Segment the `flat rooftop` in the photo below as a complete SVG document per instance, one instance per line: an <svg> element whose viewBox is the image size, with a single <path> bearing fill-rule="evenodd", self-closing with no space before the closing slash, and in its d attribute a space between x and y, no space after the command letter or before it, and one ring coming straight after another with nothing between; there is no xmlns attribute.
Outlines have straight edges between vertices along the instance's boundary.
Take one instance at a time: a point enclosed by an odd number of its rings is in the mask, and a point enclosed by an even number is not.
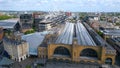
<svg viewBox="0 0 120 68"><path fill-rule="evenodd" d="M53 21L45 19L41 21L40 24L48 24L52 22Z"/></svg>

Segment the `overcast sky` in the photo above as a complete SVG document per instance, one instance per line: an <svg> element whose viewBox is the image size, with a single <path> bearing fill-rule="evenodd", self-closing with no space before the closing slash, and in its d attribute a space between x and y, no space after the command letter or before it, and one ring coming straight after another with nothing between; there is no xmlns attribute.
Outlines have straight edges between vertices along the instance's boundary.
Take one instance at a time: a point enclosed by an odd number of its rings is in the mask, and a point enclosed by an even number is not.
<svg viewBox="0 0 120 68"><path fill-rule="evenodd" d="M57 11L61 10L66 11L72 11L76 12L74 11L89 12L100 12L100 11L104 12L102 11L107 12L120 12L120 0L0 0L0 10L15 10L19 11L24 10L33 10L48 11Z"/></svg>

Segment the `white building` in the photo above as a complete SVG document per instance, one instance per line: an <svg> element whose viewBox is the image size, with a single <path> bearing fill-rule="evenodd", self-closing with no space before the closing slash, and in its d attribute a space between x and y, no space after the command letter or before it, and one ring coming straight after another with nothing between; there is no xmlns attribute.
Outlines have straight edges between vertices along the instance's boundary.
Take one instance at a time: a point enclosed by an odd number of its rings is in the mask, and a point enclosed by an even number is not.
<svg viewBox="0 0 120 68"><path fill-rule="evenodd" d="M17 40L6 38L4 38L3 41L4 45L4 49L7 51L11 58L12 59L16 61L20 61L19 62L27 58L28 56L29 58L29 46L27 42L22 40Z"/></svg>
<svg viewBox="0 0 120 68"><path fill-rule="evenodd" d="M89 16L89 20L93 20L98 21L99 20L99 16L96 16L92 15L94 16Z"/></svg>

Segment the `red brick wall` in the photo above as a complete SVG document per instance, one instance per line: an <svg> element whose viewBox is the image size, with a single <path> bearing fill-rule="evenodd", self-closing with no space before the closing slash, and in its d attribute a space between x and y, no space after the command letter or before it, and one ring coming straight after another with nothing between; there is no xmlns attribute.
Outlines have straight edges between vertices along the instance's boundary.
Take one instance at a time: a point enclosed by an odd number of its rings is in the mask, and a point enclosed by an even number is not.
<svg viewBox="0 0 120 68"><path fill-rule="evenodd" d="M0 28L0 40L2 40L3 36L3 30L4 29Z"/></svg>

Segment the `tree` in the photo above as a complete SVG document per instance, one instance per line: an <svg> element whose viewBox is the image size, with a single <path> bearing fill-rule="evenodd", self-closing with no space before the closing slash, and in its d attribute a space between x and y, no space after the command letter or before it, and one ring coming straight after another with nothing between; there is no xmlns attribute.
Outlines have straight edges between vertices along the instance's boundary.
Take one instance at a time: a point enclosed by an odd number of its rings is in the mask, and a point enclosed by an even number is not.
<svg viewBox="0 0 120 68"><path fill-rule="evenodd" d="M31 29L33 30L29 30L24 33L25 34L30 34L35 32L35 30Z"/></svg>
<svg viewBox="0 0 120 68"><path fill-rule="evenodd" d="M99 31L97 33L102 37L103 37L103 33Z"/></svg>
<svg viewBox="0 0 120 68"><path fill-rule="evenodd" d="M117 21L116 26L120 26L120 22L118 22Z"/></svg>
<svg viewBox="0 0 120 68"><path fill-rule="evenodd" d="M26 65L26 68L31 68L31 66L30 65Z"/></svg>
<svg viewBox="0 0 120 68"><path fill-rule="evenodd" d="M3 20L13 18L12 16L5 15L1 15L0 18L0 20Z"/></svg>

